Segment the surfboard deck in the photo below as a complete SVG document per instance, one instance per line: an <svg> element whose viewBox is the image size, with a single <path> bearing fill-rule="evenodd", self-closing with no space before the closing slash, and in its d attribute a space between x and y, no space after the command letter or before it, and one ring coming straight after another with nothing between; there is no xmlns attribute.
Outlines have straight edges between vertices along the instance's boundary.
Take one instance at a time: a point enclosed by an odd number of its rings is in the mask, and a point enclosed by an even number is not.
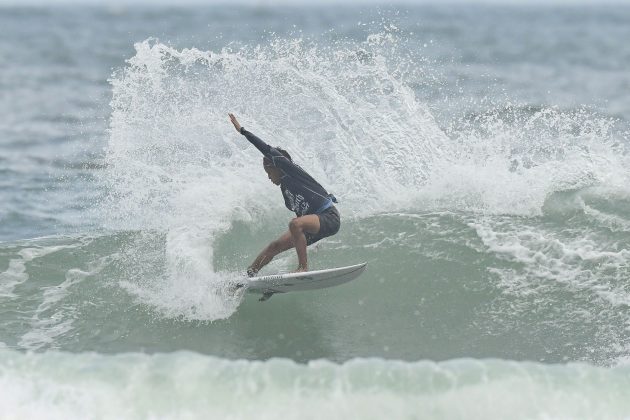
<svg viewBox="0 0 630 420"><path fill-rule="evenodd" d="M250 293L263 294L261 301L268 300L274 293L285 293L297 291L315 290L339 285L350 281L362 274L366 267L367 263L363 263L344 267L293 273L279 274L248 278L239 286L243 287Z"/></svg>

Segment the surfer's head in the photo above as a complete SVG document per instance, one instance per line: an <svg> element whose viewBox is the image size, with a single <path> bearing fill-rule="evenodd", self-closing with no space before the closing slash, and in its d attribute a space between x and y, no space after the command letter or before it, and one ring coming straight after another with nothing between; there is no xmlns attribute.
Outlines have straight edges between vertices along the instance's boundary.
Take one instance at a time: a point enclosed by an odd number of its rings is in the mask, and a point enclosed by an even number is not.
<svg viewBox="0 0 630 420"><path fill-rule="evenodd" d="M267 174L270 181L276 185L280 185L282 176L282 172L278 167L274 166L272 160L264 156L263 161L263 166ZM291 161L291 157L287 151L280 148L276 148L281 154Z"/></svg>

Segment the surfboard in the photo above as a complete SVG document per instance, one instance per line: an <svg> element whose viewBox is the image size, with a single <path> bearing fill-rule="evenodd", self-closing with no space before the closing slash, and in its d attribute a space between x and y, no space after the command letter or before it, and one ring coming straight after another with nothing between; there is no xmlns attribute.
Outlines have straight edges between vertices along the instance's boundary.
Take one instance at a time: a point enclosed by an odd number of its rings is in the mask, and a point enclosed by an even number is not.
<svg viewBox="0 0 630 420"><path fill-rule="evenodd" d="M261 301L268 300L274 293L285 293L299 291L313 290L336 286L350 281L362 274L366 267L367 263L352 265L343 267L303 272L269 275L245 279L240 286L243 287L250 293L263 294Z"/></svg>

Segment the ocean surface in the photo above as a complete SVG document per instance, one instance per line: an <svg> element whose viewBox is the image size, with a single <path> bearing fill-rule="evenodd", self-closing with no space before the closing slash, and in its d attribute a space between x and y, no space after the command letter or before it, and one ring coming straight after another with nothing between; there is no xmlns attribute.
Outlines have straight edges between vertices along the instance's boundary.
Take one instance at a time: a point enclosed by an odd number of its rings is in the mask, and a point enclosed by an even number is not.
<svg viewBox="0 0 630 420"><path fill-rule="evenodd" d="M147 7L0 7L0 418L69 418L506 419L630 419L630 6L471 5L271 7L219 6ZM260 249L285 230L291 217L277 188L266 179L258 152L229 124L228 111L270 144L282 146L341 202L342 230L309 249L311 270L368 262L366 273L349 284L319 291L278 295L264 303L233 288ZM297 257L289 251L270 263L264 274L294 270Z"/></svg>

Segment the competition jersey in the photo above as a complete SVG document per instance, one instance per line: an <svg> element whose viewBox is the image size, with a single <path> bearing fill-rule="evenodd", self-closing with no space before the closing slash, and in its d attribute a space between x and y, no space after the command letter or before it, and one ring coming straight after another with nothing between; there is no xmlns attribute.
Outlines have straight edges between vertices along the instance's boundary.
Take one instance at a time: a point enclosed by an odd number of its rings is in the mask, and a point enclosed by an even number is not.
<svg viewBox="0 0 630 420"><path fill-rule="evenodd" d="M277 149L270 146L253 134L241 127L241 133L266 157L271 160L273 164L276 168L280 169L283 175L281 179L280 187L283 195L286 207L298 216L312 214L316 214L332 206L333 202L337 202L334 196L330 194L315 180L305 171L286 157Z"/></svg>

